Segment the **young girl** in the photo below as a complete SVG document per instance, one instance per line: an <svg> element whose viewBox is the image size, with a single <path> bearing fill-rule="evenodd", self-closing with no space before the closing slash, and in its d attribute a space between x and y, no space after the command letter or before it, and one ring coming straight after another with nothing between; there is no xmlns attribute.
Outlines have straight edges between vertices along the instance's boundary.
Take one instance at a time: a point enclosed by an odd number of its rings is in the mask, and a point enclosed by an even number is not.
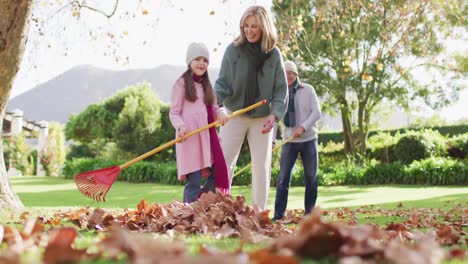
<svg viewBox="0 0 468 264"><path fill-rule="evenodd" d="M176 144L177 167L179 180L186 180L183 198L184 203L190 203L196 200L203 192L214 191L216 186L222 193L229 193L230 184L226 165L215 126L185 139L185 134L205 126L214 121L215 115L222 125L227 122L228 117L224 111L217 107L216 98L208 74L207 69L209 62L209 51L204 43L191 43L188 47L186 55L186 61L188 68L176 82L173 87L169 116L172 124L176 130L176 137L182 137L183 142ZM202 178L207 178L206 184L201 188Z"/></svg>

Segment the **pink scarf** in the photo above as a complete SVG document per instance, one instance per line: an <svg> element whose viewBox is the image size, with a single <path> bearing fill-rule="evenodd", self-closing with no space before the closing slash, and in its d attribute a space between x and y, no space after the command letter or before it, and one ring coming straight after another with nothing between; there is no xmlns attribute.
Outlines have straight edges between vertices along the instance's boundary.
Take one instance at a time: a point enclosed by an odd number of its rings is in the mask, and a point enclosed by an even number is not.
<svg viewBox="0 0 468 264"><path fill-rule="evenodd" d="M214 172L215 176L215 185L222 193L226 194L230 194L230 183L229 179L227 165L223 153L217 132L214 126L210 128L209 127L210 142L213 161ZM214 122L214 111L213 106L207 106L208 119L208 123Z"/></svg>

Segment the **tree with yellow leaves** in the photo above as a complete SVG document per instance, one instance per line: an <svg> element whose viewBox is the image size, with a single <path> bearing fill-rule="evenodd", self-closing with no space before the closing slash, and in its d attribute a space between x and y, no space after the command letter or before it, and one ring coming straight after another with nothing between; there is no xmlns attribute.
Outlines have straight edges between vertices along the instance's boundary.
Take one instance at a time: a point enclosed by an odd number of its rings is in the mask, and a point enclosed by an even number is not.
<svg viewBox="0 0 468 264"><path fill-rule="evenodd" d="M466 77L466 67L462 64L442 62L439 57L443 51L442 41L452 35L456 30L467 31L466 4L462 1L398 0L283 0L275 2L273 9L280 38L280 46L285 57L295 61L303 71L301 76L314 86L318 93L326 96L323 106L325 111L341 113L346 154L365 153L367 136L376 107L383 102L392 102L406 108L410 108L409 101L420 100L434 108L446 105L456 98L457 92L463 88L457 81ZM436 69L436 76L445 76L431 82L419 80L414 74L416 68L426 69L428 73ZM460 57L461 62L466 61L466 55ZM445 60L453 59L446 56Z"/></svg>

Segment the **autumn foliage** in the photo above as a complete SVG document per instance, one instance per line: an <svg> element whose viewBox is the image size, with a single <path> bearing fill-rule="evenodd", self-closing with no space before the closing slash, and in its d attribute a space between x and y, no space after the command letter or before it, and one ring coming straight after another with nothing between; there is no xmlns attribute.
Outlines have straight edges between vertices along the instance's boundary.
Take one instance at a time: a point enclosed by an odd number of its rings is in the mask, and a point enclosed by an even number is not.
<svg viewBox="0 0 468 264"><path fill-rule="evenodd" d="M192 204L184 204L175 200L169 204L151 204L144 200L137 205L137 209L120 211L86 208L58 212L51 217L33 217L26 211L17 222L23 227L0 225L0 239L1 243L0 263L19 263L25 254L39 254L42 263L75 263L80 261L106 259L110 261L125 257L132 263L298 263L304 259L328 259L342 263L410 263L439 263L447 259L467 259L465 249L468 241L465 229L468 223L468 209L458 203L449 211L430 209L407 209L402 205L395 210L378 209L371 207L362 207L355 210L344 208L326 211L316 207L311 214L304 217L299 216L301 211L289 211L284 219L276 223L270 222L269 212L247 205L244 198L208 193ZM242 241L240 248L232 252L225 252L206 246L201 246L197 255L191 255L184 241L177 238L196 234L210 235L215 239L237 237ZM98 233L96 246L93 250L75 247L75 239L80 236L78 230ZM382 226L371 224L358 224L357 219L366 216L402 217L403 221ZM265 248L246 252L242 244L264 242ZM71 221L76 227L64 226ZM424 228L425 232L417 231Z"/></svg>

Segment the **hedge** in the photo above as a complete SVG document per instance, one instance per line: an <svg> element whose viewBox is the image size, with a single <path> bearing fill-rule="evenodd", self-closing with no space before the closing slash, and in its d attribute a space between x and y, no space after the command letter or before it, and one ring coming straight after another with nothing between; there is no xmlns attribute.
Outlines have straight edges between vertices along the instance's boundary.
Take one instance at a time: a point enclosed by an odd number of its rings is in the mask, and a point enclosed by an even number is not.
<svg viewBox="0 0 468 264"><path fill-rule="evenodd" d="M175 162L161 162L141 161L127 168L123 169L119 174L118 179L120 181L126 181L136 183L151 182L165 184L183 184L183 182L177 179L177 170ZM63 172L64 177L71 180L76 175L80 173L109 167L122 164L124 162L117 161L113 161L97 158L78 158L71 161L67 161L64 167Z"/></svg>
<svg viewBox="0 0 468 264"><path fill-rule="evenodd" d="M404 165L400 162L386 163L381 163L375 160L362 165L356 165L350 162L341 162L332 167L319 168L319 173L318 177L319 185L344 185L389 184L464 185L468 185L468 159L460 160L450 158L433 157L418 161L415 161L408 165ZM177 180L177 172L175 162L164 162L166 163L142 161L131 166L123 170L119 175L118 180L137 183L146 182L150 182L166 184L182 184L185 182ZM64 174L65 178L72 178L79 173L109 167L120 163L113 161L107 161L99 159L76 159L67 163L64 169ZM297 163L293 171L291 182L291 186L304 186L303 169L300 163ZM233 185L251 185L251 175L249 170L233 179ZM279 173L279 169L275 167L272 170L271 187L274 187Z"/></svg>
<svg viewBox="0 0 468 264"><path fill-rule="evenodd" d="M463 125L441 126L428 127L412 128L404 128L392 130L386 130L370 131L368 137L375 135L382 132L386 132L390 133L393 137L398 131L401 135L402 134L410 130L414 130L417 131L426 129L430 129L436 131L438 131L441 135L449 137L458 135L463 134L468 132L468 124L461 124ZM319 133L318 139L319 143L325 146L330 142L339 143L343 142L343 132L331 132L329 133Z"/></svg>

